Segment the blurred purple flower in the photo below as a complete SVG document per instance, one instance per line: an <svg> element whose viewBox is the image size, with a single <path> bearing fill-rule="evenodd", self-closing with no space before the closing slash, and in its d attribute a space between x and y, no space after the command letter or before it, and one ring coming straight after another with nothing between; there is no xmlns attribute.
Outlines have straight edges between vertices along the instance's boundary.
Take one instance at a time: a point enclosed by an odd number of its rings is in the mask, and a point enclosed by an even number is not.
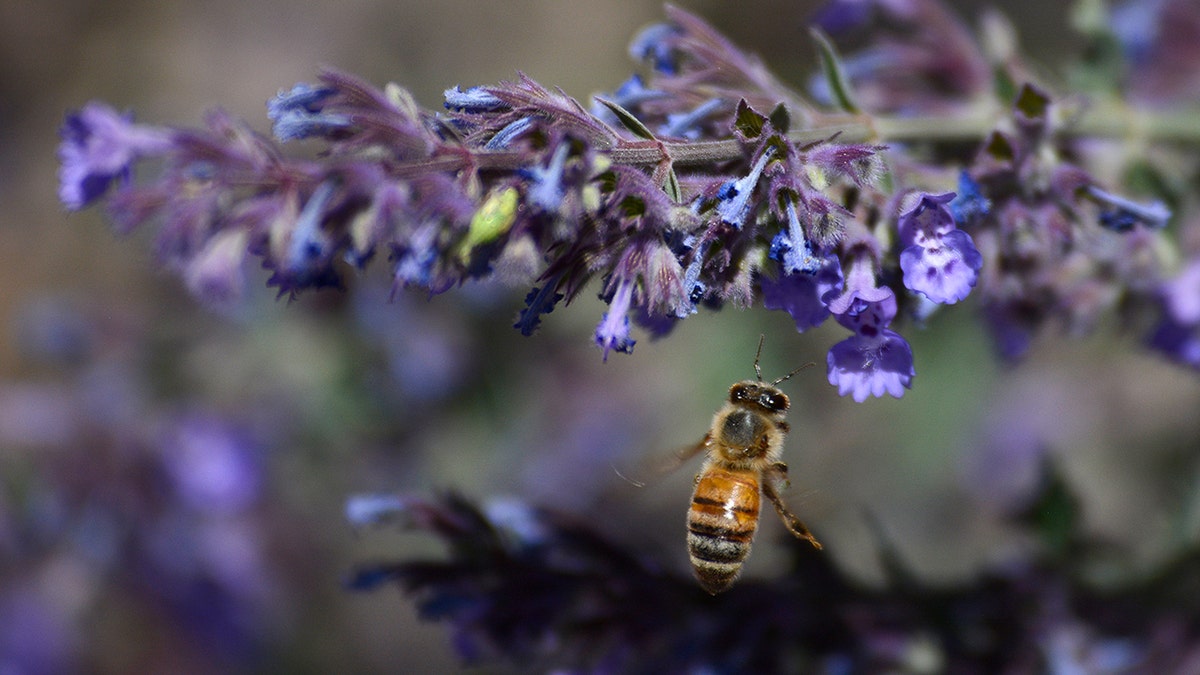
<svg viewBox="0 0 1200 675"><path fill-rule="evenodd" d="M238 430L225 421L206 415L188 415L172 424L162 443L164 465L173 482L178 499L190 509L211 514L230 514L242 511L258 501L262 489L263 477L257 448L245 431Z"/></svg>
<svg viewBox="0 0 1200 675"><path fill-rule="evenodd" d="M59 147L59 199L69 210L79 210L101 197L116 179L128 180L133 162L139 159L164 153L172 147L171 133L163 129L133 124L131 114L121 115L105 104L93 102L84 106L80 111L68 114L61 130L62 142Z"/></svg>
<svg viewBox="0 0 1200 675"><path fill-rule="evenodd" d="M1149 337L1149 345L1172 360L1200 371L1200 256L1190 260L1175 278L1161 285L1161 315L1157 326Z"/></svg>
<svg viewBox="0 0 1200 675"><path fill-rule="evenodd" d="M336 94L336 90L328 86L316 86L305 83L298 83L290 90L282 90L268 102L268 118L273 122L273 133L278 140L285 141L297 140L313 136L324 136L349 127L352 122L347 115L321 112L321 104Z"/></svg>

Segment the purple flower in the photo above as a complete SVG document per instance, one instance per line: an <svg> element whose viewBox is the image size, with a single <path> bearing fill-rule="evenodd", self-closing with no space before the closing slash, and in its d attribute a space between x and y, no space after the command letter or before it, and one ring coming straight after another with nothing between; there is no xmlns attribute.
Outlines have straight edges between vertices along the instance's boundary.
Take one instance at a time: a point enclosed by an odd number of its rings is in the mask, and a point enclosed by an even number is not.
<svg viewBox="0 0 1200 675"><path fill-rule="evenodd" d="M854 335L834 345L828 353L827 362L828 381L839 389L839 395L851 394L856 402L863 402L868 396L882 397L885 393L900 398L915 374L911 348L901 335L886 328L898 312L895 296L890 288L876 286L873 261L867 255L857 257L851 265L844 292L827 304L839 323L853 331Z"/></svg>
<svg viewBox="0 0 1200 675"><path fill-rule="evenodd" d="M549 213L557 212L565 196L565 190L563 186L563 173L570 148L569 142L564 141L559 143L546 167L527 169L523 172L530 181L526 197L529 203Z"/></svg>
<svg viewBox="0 0 1200 675"><path fill-rule="evenodd" d="M830 350L827 357L828 381L838 388L840 396L851 394L855 402L862 402L869 397L882 397L885 393L897 398L903 397L904 388L910 388L914 373L912 349L901 335L888 329L880 329L873 338L860 333L835 344Z"/></svg>
<svg viewBox="0 0 1200 675"><path fill-rule="evenodd" d="M256 447L246 433L215 417L203 415L193 415L180 420L163 440L163 459L167 472L174 484L180 502L193 512L217 515L228 515L246 510L256 502L260 495L262 482L262 471L256 456Z"/></svg>
<svg viewBox="0 0 1200 675"><path fill-rule="evenodd" d="M547 281L541 288L535 287L526 295L525 302L526 307L521 310L517 321L513 327L519 329L522 334L527 337L533 335L536 331L540 324L542 315L550 313L558 302L564 298L563 294L554 292L557 287L558 278Z"/></svg>
<svg viewBox="0 0 1200 675"><path fill-rule="evenodd" d="M716 209L721 222L731 225L738 229L742 228L746 218L750 211L750 199L766 165L774 154L773 147L769 147L760 156L753 166L749 174L737 180L731 180L723 185L718 195L719 200Z"/></svg>
<svg viewBox="0 0 1200 675"><path fill-rule="evenodd" d="M116 178L128 180L132 163L142 157L163 153L172 146L169 132L157 128L133 124L131 115L121 115L107 105L91 102L78 112L68 114L60 131L62 141L59 147L59 199L69 210L79 210L102 196Z"/></svg>
<svg viewBox="0 0 1200 675"><path fill-rule="evenodd" d="M950 210L955 223L966 226L977 223L981 219L989 214L991 210L991 202L983 193L980 186L965 169L960 172L957 189L957 196L947 205Z"/></svg>
<svg viewBox="0 0 1200 675"><path fill-rule="evenodd" d="M816 259L816 269L812 272L799 272L782 275L777 281L761 275L759 282L765 309L784 309L792 316L798 331L802 332L822 324L830 314L825 297L839 295L843 289L844 281L839 260L831 253L826 253Z"/></svg>
<svg viewBox="0 0 1200 675"><path fill-rule="evenodd" d="M632 111L645 102L666 98L670 95L665 91L647 88L639 75L633 74L611 94L598 96L609 100L626 109ZM593 115L612 125L620 124L613 112L597 102L591 106L590 111Z"/></svg>
<svg viewBox="0 0 1200 675"><path fill-rule="evenodd" d="M511 145L512 141L522 135L534 126L534 122L533 118L527 117L522 117L508 124L495 134L485 145L486 150L499 150L507 148Z"/></svg>
<svg viewBox="0 0 1200 675"><path fill-rule="evenodd" d="M188 288L194 295L213 306L217 307L234 305L241 299L245 284L243 264L246 257L249 232L245 229L226 229L214 235L197 255L186 263L184 275Z"/></svg>
<svg viewBox="0 0 1200 675"><path fill-rule="evenodd" d="M921 293L936 303L952 304L964 299L976 283L978 271L982 265L982 256L975 247L970 235L956 228L953 217L947 205L955 196L954 192L938 195L921 194L914 207L899 218L899 235L901 247L900 262L905 286L911 290Z"/></svg>
<svg viewBox="0 0 1200 675"><path fill-rule="evenodd" d="M786 206L787 228L779 232L772 240L768 254L770 258L779 261L782 270L785 275L800 273L814 273L821 268L822 262L814 254L812 247L805 236L804 230L798 218L794 202L789 200Z"/></svg>
<svg viewBox="0 0 1200 675"><path fill-rule="evenodd" d="M1103 208L1099 219L1102 226L1117 232L1127 232L1139 223L1154 229L1160 229L1166 226L1171 216L1171 212L1163 202L1157 201L1144 205L1108 192L1093 185L1085 187L1086 194Z"/></svg>
<svg viewBox="0 0 1200 675"><path fill-rule="evenodd" d="M322 107L325 101L337 93L333 87L325 86L316 86L305 83L298 83L291 90L278 92L276 96L268 101L268 117L273 123L273 133L278 140L283 141L297 140L313 136L323 136L348 128L352 122L348 115L322 112Z"/></svg>
<svg viewBox="0 0 1200 675"><path fill-rule="evenodd" d="M694 140L700 137L700 128L704 120L720 109L724 103L721 98L710 98L695 108L688 111L667 116L667 122L658 129L658 136L683 138Z"/></svg>
<svg viewBox="0 0 1200 675"><path fill-rule="evenodd" d="M470 113L484 113L507 108L507 104L484 87L471 87L464 91L457 86L444 91L444 105L447 110Z"/></svg>
<svg viewBox="0 0 1200 675"><path fill-rule="evenodd" d="M595 342L603 349L603 357L606 362L608 351L613 350L624 353L631 353L636 341L631 338L629 331L630 323L627 315L631 305L634 286L632 282L623 280L618 284L609 307L609 311L605 313L595 332Z"/></svg>
<svg viewBox="0 0 1200 675"><path fill-rule="evenodd" d="M642 62L651 61L655 70L660 73L669 74L675 73L677 69L676 57L673 47L674 42L680 38L682 32L676 25L661 23L649 26L641 31L632 41L629 47L629 54L635 61Z"/></svg>
<svg viewBox="0 0 1200 675"><path fill-rule="evenodd" d="M1171 281L1164 283L1161 292L1162 318L1149 339L1150 346L1178 362L1200 371L1200 257L1191 260L1181 273Z"/></svg>
<svg viewBox="0 0 1200 675"><path fill-rule="evenodd" d="M346 500L345 509L345 516L348 522L355 527L362 527L378 525L391 521L403 516L405 511L409 508L412 500L395 494L360 494L351 496Z"/></svg>

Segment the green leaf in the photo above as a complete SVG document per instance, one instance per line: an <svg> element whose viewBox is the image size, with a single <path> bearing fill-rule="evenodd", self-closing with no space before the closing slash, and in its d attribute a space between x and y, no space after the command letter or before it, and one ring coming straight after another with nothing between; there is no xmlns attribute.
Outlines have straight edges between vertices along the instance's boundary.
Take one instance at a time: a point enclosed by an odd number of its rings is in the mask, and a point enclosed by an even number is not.
<svg viewBox="0 0 1200 675"><path fill-rule="evenodd" d="M1030 120L1044 120L1048 111L1050 100L1048 96L1038 88L1030 83L1026 83L1021 88L1014 105L1017 110Z"/></svg>
<svg viewBox="0 0 1200 675"><path fill-rule="evenodd" d="M634 114L618 104L600 97L595 97L596 101L610 110L627 129L638 137L649 140L654 140L655 136Z"/></svg>
<svg viewBox="0 0 1200 675"><path fill-rule="evenodd" d="M819 29L814 27L809 29L811 35L817 44L821 62L821 70L830 88L830 92L837 107L848 113L857 113L861 110L856 103L848 80L843 69L841 60L829 38Z"/></svg>
<svg viewBox="0 0 1200 675"><path fill-rule="evenodd" d="M768 119L751 108L745 99L741 99L738 104L735 117L734 130L744 142L756 140L762 135Z"/></svg>
<svg viewBox="0 0 1200 675"><path fill-rule="evenodd" d="M770 114L768 118L773 128L780 134L787 134L790 127L790 114L785 104L781 102L776 107Z"/></svg>
<svg viewBox="0 0 1200 675"><path fill-rule="evenodd" d="M683 200L681 187L679 183L677 175L673 168L669 168L663 186L664 190L676 205Z"/></svg>

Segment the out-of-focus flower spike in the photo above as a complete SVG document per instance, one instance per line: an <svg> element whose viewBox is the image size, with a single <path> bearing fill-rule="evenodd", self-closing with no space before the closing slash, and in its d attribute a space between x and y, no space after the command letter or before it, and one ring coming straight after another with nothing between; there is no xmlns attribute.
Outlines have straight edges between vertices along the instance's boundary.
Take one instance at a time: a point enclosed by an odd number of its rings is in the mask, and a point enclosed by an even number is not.
<svg viewBox="0 0 1200 675"><path fill-rule="evenodd" d="M102 103L90 102L77 112L68 113L60 130L61 141L58 152L60 162L58 195L62 205L71 210L79 210L103 196L115 180L128 180L133 163L143 157L160 155L172 148L172 135L168 130L133 124L131 114L122 114Z"/></svg>

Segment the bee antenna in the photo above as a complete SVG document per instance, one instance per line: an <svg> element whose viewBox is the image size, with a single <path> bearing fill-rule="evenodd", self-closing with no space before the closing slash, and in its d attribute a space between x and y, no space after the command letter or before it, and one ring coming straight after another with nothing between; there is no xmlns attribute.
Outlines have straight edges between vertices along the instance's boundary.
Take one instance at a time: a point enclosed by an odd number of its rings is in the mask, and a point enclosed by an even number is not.
<svg viewBox="0 0 1200 675"><path fill-rule="evenodd" d="M754 368L758 381L762 383L763 379L761 374L760 361L761 352L765 339L765 333L760 335L760 341L759 341L754 362Z"/></svg>
<svg viewBox="0 0 1200 675"><path fill-rule="evenodd" d="M785 375L771 382L771 386L775 386L788 379L802 370L815 365L815 362L809 362L802 365Z"/></svg>

